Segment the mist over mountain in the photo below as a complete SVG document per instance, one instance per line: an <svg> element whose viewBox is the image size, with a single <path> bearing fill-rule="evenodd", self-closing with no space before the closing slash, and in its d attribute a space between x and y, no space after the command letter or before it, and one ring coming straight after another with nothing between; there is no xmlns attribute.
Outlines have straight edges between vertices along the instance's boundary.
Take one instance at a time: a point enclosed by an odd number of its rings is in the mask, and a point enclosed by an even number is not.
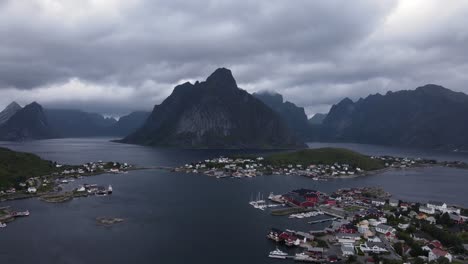
<svg viewBox="0 0 468 264"><path fill-rule="evenodd" d="M369 96L356 102L346 98L332 107L329 113L322 123L320 141L332 141L364 143L431 148L468 149L468 138L465 133L468 129L468 95L460 92L455 92L438 85L429 84L413 90L393 92L389 92L384 95L377 94Z"/></svg>
<svg viewBox="0 0 468 264"><path fill-rule="evenodd" d="M60 137L80 137L103 136L110 135L109 128L118 121L113 118L104 118L101 114L84 112L79 110L61 109L45 109L45 114L49 124Z"/></svg>
<svg viewBox="0 0 468 264"><path fill-rule="evenodd" d="M45 139L57 137L56 133L48 122L42 106L35 102L30 104L19 110L7 120L4 124L0 125L0 140L17 141L39 139Z"/></svg>
<svg viewBox="0 0 468 264"><path fill-rule="evenodd" d="M109 128L111 135L122 136L126 136L134 132L141 127L145 123L146 119L150 116L151 112L140 111L136 111L124 116L120 117L120 119L114 124Z"/></svg>
<svg viewBox="0 0 468 264"><path fill-rule="evenodd" d="M239 88L230 70L220 67L203 82L187 83L176 86L171 95L160 104L155 106L153 111L142 128L125 138L120 142L129 143L173 147L196 148L293 148L303 146L289 129L278 114L252 95Z"/></svg>

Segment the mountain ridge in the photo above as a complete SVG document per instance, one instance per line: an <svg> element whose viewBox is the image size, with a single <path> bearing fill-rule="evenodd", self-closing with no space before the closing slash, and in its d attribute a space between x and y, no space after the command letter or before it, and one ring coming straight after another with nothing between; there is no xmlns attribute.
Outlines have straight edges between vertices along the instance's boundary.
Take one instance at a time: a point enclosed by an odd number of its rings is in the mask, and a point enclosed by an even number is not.
<svg viewBox="0 0 468 264"><path fill-rule="evenodd" d="M468 140L461 131L468 131L468 95L448 89L438 85L429 84L419 87L414 90L405 90L394 92L388 92L384 95L378 94L370 95L355 102L347 98L334 105L323 122L320 140L325 141L351 142L429 148L447 148L452 149L459 148L468 149Z"/></svg>

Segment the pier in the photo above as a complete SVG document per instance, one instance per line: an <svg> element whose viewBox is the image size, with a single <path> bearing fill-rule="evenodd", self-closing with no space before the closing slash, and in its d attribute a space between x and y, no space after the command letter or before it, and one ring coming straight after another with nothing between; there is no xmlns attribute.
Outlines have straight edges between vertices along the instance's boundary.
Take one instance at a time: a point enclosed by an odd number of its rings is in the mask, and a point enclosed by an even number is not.
<svg viewBox="0 0 468 264"><path fill-rule="evenodd" d="M325 222L332 221L337 219L335 216L334 218L330 218L317 220L307 222L310 224L313 224Z"/></svg>
<svg viewBox="0 0 468 264"><path fill-rule="evenodd" d="M335 210L331 208L320 208L320 212L321 210L324 214L338 218L345 218L345 213L347 213L343 211L343 212L336 210Z"/></svg>

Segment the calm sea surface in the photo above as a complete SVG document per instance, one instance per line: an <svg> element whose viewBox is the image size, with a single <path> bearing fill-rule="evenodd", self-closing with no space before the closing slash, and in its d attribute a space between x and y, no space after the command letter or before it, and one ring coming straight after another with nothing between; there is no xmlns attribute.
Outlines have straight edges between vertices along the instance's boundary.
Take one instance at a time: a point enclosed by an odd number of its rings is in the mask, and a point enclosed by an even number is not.
<svg viewBox="0 0 468 264"><path fill-rule="evenodd" d="M249 179L216 179L201 175L168 172L157 170L144 170L116 175L102 175L85 179L78 183L112 184L114 192L111 196L83 198L60 204L49 204L34 199L5 202L0 205L30 210L31 216L15 221L0 231L0 263L165 263L278 263L265 257L276 246L265 238L270 227L287 228L305 231L322 227L308 225L305 220L292 220L285 217L275 217L249 206L248 201L260 192L266 196L271 192L280 193L303 187L330 192L342 187L365 186L381 186L393 193L395 197L415 201L425 201L432 199L468 206L466 191L468 171L464 170L435 167L431 168L390 171L377 175L348 179L320 182L297 176L266 176ZM43 158L69 164L79 164L95 160L128 162L140 166L174 166L211 157L236 153L236 151L214 150L182 150L162 149L113 143L106 139L62 139L18 143L0 142L0 146L16 150L36 153ZM392 148L368 145L311 143L309 147L345 147L371 155L392 155L468 161L468 153L451 153ZM126 218L124 223L109 227L98 226L94 218L103 216Z"/></svg>

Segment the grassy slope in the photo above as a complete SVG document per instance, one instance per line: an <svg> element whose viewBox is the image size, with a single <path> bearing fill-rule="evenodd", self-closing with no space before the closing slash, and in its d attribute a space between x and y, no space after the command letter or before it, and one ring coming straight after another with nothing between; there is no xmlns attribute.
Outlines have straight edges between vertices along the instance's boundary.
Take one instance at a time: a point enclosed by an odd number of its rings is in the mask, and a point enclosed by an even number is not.
<svg viewBox="0 0 468 264"><path fill-rule="evenodd" d="M346 163L347 164L358 167L365 170L374 170L384 168L384 164L380 161L350 150L338 148L321 148L317 149L306 149L293 152L285 152L271 155L266 158L266 162L275 165L299 164L303 165L318 164L332 165L336 162L342 164Z"/></svg>
<svg viewBox="0 0 468 264"><path fill-rule="evenodd" d="M13 151L5 148L0 148L0 188L12 186L19 182L26 180L27 178L46 175L52 173L55 169L54 165L49 161L44 160L33 154L18 152Z"/></svg>

